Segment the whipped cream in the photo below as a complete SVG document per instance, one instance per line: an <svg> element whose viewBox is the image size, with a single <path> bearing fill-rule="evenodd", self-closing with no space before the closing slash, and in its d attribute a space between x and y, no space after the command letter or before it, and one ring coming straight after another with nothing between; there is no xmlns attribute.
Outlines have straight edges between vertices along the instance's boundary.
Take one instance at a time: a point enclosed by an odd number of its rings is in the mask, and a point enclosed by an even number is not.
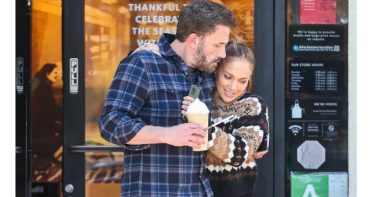
<svg viewBox="0 0 370 197"><path fill-rule="evenodd" d="M204 103L197 98L194 102L190 104L188 108L186 113L197 114L206 114L204 113L208 114L209 112L209 111L205 103Z"/></svg>

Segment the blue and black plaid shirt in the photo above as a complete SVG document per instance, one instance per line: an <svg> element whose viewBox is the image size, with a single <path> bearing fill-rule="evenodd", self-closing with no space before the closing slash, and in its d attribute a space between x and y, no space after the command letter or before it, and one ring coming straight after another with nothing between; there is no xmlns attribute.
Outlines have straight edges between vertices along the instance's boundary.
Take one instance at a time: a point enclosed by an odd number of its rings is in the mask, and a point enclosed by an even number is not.
<svg viewBox="0 0 370 197"><path fill-rule="evenodd" d="M193 152L191 147L177 147L166 144L154 144L132 145L126 144L146 125L150 125L167 127L184 123L181 117L181 104L183 97L187 95L191 85L201 81L202 90L199 97L210 109L214 86L214 75L197 72L190 68L185 63L170 47L170 43L174 40L174 36L169 34L163 34L158 43L161 55L148 51L139 51L122 60L119 65L107 95L103 111L99 122L102 137L111 142L124 147L124 171L122 183L122 196L213 196L209 182L205 175L205 152Z"/></svg>

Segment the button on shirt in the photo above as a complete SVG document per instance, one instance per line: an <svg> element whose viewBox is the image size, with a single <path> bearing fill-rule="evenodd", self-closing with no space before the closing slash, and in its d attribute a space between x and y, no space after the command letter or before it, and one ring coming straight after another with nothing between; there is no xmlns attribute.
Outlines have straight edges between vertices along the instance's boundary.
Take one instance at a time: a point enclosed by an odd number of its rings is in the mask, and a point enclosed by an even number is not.
<svg viewBox="0 0 370 197"><path fill-rule="evenodd" d="M204 176L205 164L205 152L193 152L191 147L177 147L166 144L154 144L132 145L126 144L146 125L169 127L184 123L181 114L181 104L183 97L187 95L191 85L197 83L201 77L200 84L202 88L199 98L210 108L214 87L214 75L196 72L188 67L185 63L170 47L170 43L174 40L174 36L169 34L163 34L158 43L161 55L148 51L140 51L132 54L120 62L113 81L108 91L103 111L99 121L101 136L105 139L113 143L124 147L124 170L122 184L122 196L213 196L208 179Z"/></svg>

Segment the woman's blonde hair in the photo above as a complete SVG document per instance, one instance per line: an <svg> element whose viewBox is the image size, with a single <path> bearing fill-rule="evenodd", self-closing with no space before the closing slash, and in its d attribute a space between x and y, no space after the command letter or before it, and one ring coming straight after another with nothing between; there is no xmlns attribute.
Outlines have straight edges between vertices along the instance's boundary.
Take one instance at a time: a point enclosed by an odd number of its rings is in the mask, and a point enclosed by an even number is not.
<svg viewBox="0 0 370 197"><path fill-rule="evenodd" d="M244 59L250 63L252 74L251 78L248 83L248 85L246 91L248 92L252 90L253 75L255 63L255 59L254 54L253 52L245 42L239 37L238 37L228 42L225 48L226 52L226 58L222 59L219 65L219 66L227 63L231 61L235 58L240 58Z"/></svg>

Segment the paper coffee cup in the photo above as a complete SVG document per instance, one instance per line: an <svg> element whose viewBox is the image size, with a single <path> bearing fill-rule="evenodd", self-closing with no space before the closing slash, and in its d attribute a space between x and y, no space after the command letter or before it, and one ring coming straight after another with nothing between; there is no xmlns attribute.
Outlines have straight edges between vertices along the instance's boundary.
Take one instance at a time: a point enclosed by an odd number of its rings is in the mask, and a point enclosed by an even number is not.
<svg viewBox="0 0 370 197"><path fill-rule="evenodd" d="M204 114L206 113L201 114L197 113L198 114L187 113L186 116L189 123L194 123L199 125L203 128L207 128L208 126L208 113ZM208 148L208 131L205 131L204 141L203 144L201 144L200 148L197 149L193 148L193 151L206 151Z"/></svg>
<svg viewBox="0 0 370 197"><path fill-rule="evenodd" d="M186 116L189 123L194 123L199 125L203 128L207 128L208 127L208 123L209 111L206 105L198 99L197 99L191 104L190 104L186 113ZM206 151L208 147L208 131L205 131L204 143L202 144L200 148L196 149L193 148L193 151Z"/></svg>

